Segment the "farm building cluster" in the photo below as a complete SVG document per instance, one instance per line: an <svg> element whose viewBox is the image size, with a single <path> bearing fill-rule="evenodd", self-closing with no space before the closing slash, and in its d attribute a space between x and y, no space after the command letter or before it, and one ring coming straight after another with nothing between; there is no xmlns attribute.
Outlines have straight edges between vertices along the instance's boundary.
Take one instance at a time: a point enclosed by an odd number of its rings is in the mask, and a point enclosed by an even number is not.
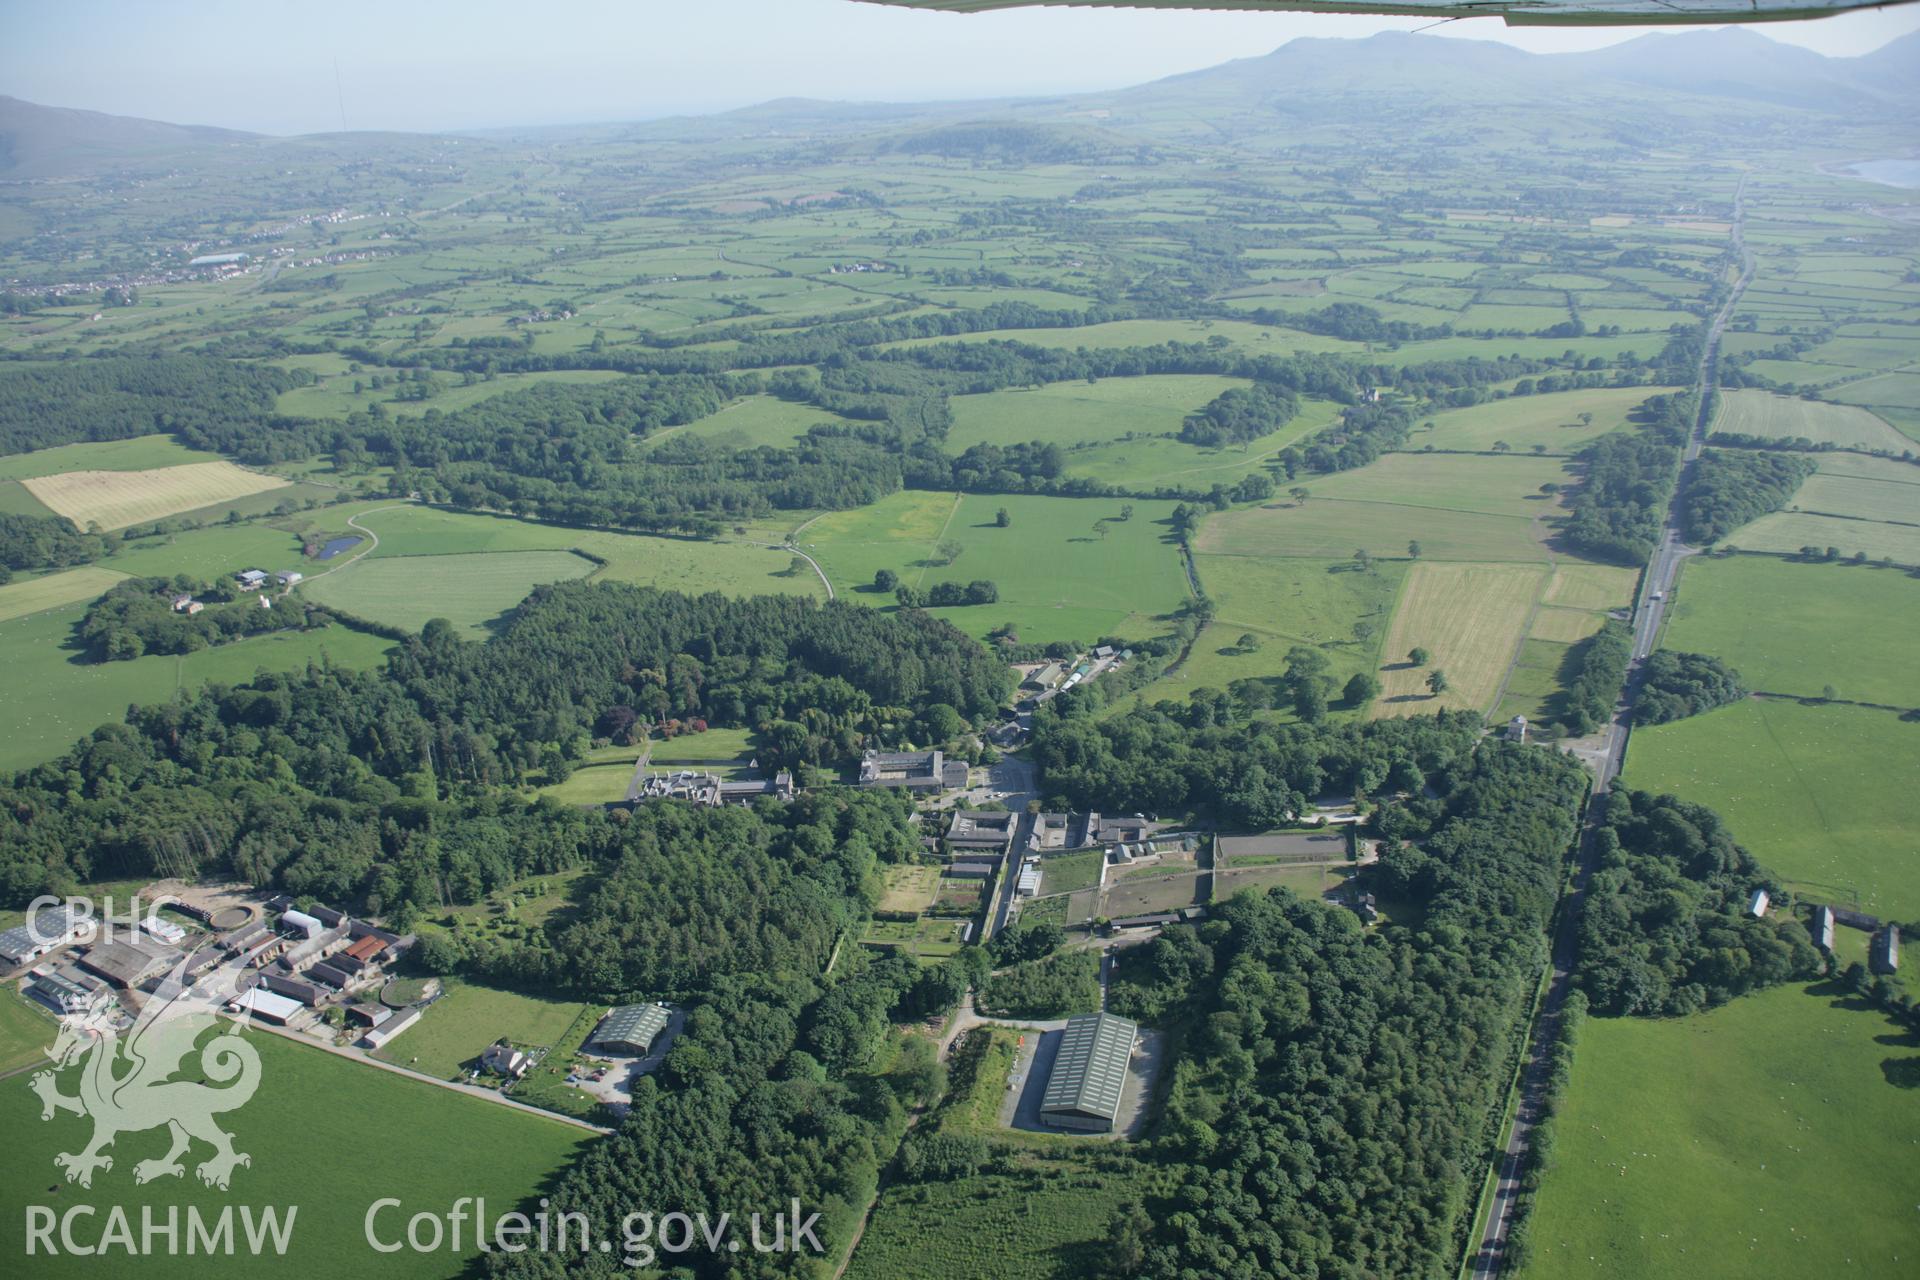
<svg viewBox="0 0 1920 1280"><path fill-rule="evenodd" d="M1868 963L1870 972L1879 975L1892 975L1898 971L1899 961L1900 933L1898 925L1858 911L1818 904L1811 908L1808 925L1814 946L1831 956L1835 948L1836 925L1843 925L1869 933ZM1764 897L1764 891L1758 891L1755 897Z"/></svg>
<svg viewBox="0 0 1920 1280"><path fill-rule="evenodd" d="M231 995L228 1010L283 1027L339 1004L352 1022L393 1035L397 1011L354 997L379 989L388 967L407 952L414 940L321 904L299 909L283 895L256 905L212 905L166 897L159 900L174 916L161 915L159 905L125 919L99 918L74 906L43 908L30 923L0 933L0 961L25 971L22 993L60 1015L125 1017L152 995L191 985L221 966L236 976L232 985L219 988Z"/></svg>
<svg viewBox="0 0 1920 1280"><path fill-rule="evenodd" d="M792 773L781 769L771 778L725 778L715 773L699 770L684 769L645 774L629 798L629 802L662 799L677 799L708 806L747 805L757 798L767 796L783 801L792 799L797 790Z"/></svg>

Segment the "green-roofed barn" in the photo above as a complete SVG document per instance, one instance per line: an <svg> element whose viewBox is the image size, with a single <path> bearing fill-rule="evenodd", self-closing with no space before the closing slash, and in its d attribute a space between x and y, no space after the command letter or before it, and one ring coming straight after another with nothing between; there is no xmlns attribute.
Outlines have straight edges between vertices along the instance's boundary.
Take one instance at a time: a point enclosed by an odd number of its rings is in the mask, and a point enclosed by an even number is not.
<svg viewBox="0 0 1920 1280"><path fill-rule="evenodd" d="M590 1046L595 1051L618 1055L645 1056L669 1021L670 1011L664 1004L651 1003L622 1006L613 1009L596 1030Z"/></svg>
<svg viewBox="0 0 1920 1280"><path fill-rule="evenodd" d="M1044 1125L1087 1132L1111 1132L1115 1127L1138 1029L1134 1022L1103 1013L1068 1019L1041 1102L1039 1118Z"/></svg>

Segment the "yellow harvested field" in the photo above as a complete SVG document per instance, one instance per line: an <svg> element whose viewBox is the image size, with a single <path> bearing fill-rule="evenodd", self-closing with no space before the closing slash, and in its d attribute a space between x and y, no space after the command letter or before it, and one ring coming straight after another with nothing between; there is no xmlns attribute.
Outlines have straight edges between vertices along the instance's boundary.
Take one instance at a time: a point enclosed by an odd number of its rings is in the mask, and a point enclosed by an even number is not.
<svg viewBox="0 0 1920 1280"><path fill-rule="evenodd" d="M1607 619L1601 612L1553 607L1543 607L1537 615L1530 633L1531 638L1569 644L1576 643L1599 631Z"/></svg>
<svg viewBox="0 0 1920 1280"><path fill-rule="evenodd" d="M1543 599L1544 603L1572 609L1605 610L1628 607L1632 605L1638 570L1606 565L1562 562L1556 569Z"/></svg>
<svg viewBox="0 0 1920 1280"><path fill-rule="evenodd" d="M1422 560L1409 570L1392 618L1384 648L1389 660L1381 673L1382 691L1370 711L1375 718L1426 714L1442 708L1490 711L1504 676L1527 634L1529 618L1550 572L1544 567L1514 564L1443 563ZM1438 696L1430 695L1425 682L1434 669L1444 670L1450 689ZM1429 664L1418 669L1407 664L1406 655L1417 646L1430 653Z"/></svg>
<svg viewBox="0 0 1920 1280"><path fill-rule="evenodd" d="M129 575L88 565L26 581L12 583L0 588L0 622L95 598Z"/></svg>
<svg viewBox="0 0 1920 1280"><path fill-rule="evenodd" d="M138 524L292 484L287 479L246 470L224 460L137 471L74 471L19 481L45 507L73 521L82 530L96 523L105 531Z"/></svg>

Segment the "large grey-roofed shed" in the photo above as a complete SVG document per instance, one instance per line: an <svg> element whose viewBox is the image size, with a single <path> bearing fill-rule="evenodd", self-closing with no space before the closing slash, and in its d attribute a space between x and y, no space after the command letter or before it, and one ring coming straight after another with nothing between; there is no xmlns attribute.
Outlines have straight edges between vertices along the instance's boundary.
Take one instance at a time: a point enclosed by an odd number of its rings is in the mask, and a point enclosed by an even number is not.
<svg viewBox="0 0 1920 1280"><path fill-rule="evenodd" d="M604 1019L593 1038L593 1046L604 1052L642 1056L650 1052L652 1044L669 1022L671 1012L662 1005L650 1003L617 1007Z"/></svg>
<svg viewBox="0 0 1920 1280"><path fill-rule="evenodd" d="M1110 1132L1115 1126L1138 1028L1136 1023L1103 1012L1068 1019L1040 1106L1040 1122L1051 1126L1094 1132Z"/></svg>

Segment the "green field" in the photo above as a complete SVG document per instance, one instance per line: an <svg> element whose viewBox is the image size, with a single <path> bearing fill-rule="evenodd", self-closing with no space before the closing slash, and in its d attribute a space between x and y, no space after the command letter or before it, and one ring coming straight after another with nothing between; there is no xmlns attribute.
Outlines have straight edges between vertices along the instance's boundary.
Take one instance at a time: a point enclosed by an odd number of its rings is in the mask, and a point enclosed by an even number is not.
<svg viewBox="0 0 1920 1280"><path fill-rule="evenodd" d="M952 399L953 424L945 444L954 453L980 443L1006 445L1035 441L1070 444L1111 441L1131 433L1155 435L1178 432L1185 418L1228 389L1250 385L1242 380L1206 375L1151 375L1049 384L1042 387L957 396Z"/></svg>
<svg viewBox="0 0 1920 1280"><path fill-rule="evenodd" d="M1242 445L1205 449L1168 436L1144 436L1074 446L1065 453L1065 475L1091 479L1126 489L1151 492L1169 486L1191 489L1210 489L1217 484L1231 485L1249 473L1270 471L1275 455L1318 433L1337 419L1340 406L1334 402L1305 398L1296 417L1279 430Z"/></svg>
<svg viewBox="0 0 1920 1280"><path fill-rule="evenodd" d="M123 574L95 566L84 566L0 586L0 622L75 603L89 601L102 594L116 583L125 580Z"/></svg>
<svg viewBox="0 0 1920 1280"><path fill-rule="evenodd" d="M302 593L316 603L377 622L418 632L431 618L445 618L473 633L485 634L500 617L513 609L538 585L586 576L594 567L590 561L569 551L533 551L415 556L373 556L300 586Z"/></svg>
<svg viewBox="0 0 1920 1280"><path fill-rule="evenodd" d="M20 769L56 757L101 724L122 721L129 705L164 702L180 689L192 690L209 681L233 683L252 678L257 670L297 670L312 662L329 662L352 668L369 668L381 662L392 641L338 625L313 631L267 634L181 656L147 655L129 662L85 663L67 644L84 608L72 605L0 623L0 654L5 656L8 679L0 683L0 714L9 730L0 740L0 770Z"/></svg>
<svg viewBox="0 0 1920 1280"><path fill-rule="evenodd" d="M1382 649L1387 664L1380 674L1381 692L1371 708L1376 716L1425 715L1444 708L1493 712L1507 670L1516 658L1550 574L1547 568L1514 564L1472 564L1422 561L1409 567ZM1445 670L1450 688L1435 696L1425 684L1433 670ZM1404 656L1417 647L1428 649L1432 658L1425 668L1414 668Z"/></svg>
<svg viewBox="0 0 1920 1280"><path fill-rule="evenodd" d="M1515 397L1434 415L1432 431L1417 427L1404 448L1415 451L1431 444L1437 450L1492 450L1497 442L1504 442L1518 453L1542 444L1551 455L1573 454L1597 437L1629 426L1628 415L1655 392L1646 388L1587 390Z"/></svg>
<svg viewBox="0 0 1920 1280"><path fill-rule="evenodd" d="M523 1046L553 1047L586 1006L580 1003L530 995L443 978L446 994L425 1010L417 1023L373 1054L382 1059L445 1079L459 1079L488 1046L503 1038Z"/></svg>
<svg viewBox="0 0 1920 1280"><path fill-rule="evenodd" d="M785 449L804 436L810 427L819 424L845 424L845 418L808 404L785 401L769 395L753 395L736 400L715 413L691 423L654 432L642 444L648 449L664 441L692 438L717 447L740 449L765 446Z"/></svg>
<svg viewBox="0 0 1920 1280"><path fill-rule="evenodd" d="M53 1043L59 1024L51 1012L22 994L20 984L8 981L5 991L0 991L0 1074L46 1064L43 1048Z"/></svg>
<svg viewBox="0 0 1920 1280"><path fill-rule="evenodd" d="M1920 583L1891 571L1827 564L1806 565L1757 556L1688 560L1674 598L1663 642L1667 647L1719 656L1739 670L1750 687L1773 692L1816 697L1829 684L1845 699L1908 707L1920 706L1920 665L1913 661L1914 636L1920 635ZM1788 601L1791 608L1756 609L1755 601Z"/></svg>
<svg viewBox="0 0 1920 1280"><path fill-rule="evenodd" d="M135 471L220 460L218 454L193 449L179 443L170 435L157 434L112 441L71 444L0 457L0 479L29 479L76 471Z"/></svg>
<svg viewBox="0 0 1920 1280"><path fill-rule="evenodd" d="M1328 659L1328 674L1341 685L1355 673L1376 668L1389 613L1407 566L1404 562L1381 561L1369 573L1352 572L1352 562L1245 556L1197 555L1194 562L1202 585L1216 605L1215 617L1199 634L1185 662L1135 695L1140 706L1165 698L1180 699L1197 687L1226 688L1235 680L1250 678L1277 681L1285 672L1287 651L1298 644L1322 649ZM1243 648L1239 640L1249 634L1255 638L1255 648Z"/></svg>
<svg viewBox="0 0 1920 1280"><path fill-rule="evenodd" d="M1920 1204L1920 1110L1911 1087L1920 1039L1830 987L1792 984L1741 997L1717 1010L1680 1019L1591 1019L1584 1025L1565 1102L1558 1117L1555 1163L1538 1196L1531 1229L1532 1263L1519 1273L1523 1280L1598 1277L1650 1280L1794 1274L1902 1277L1913 1271L1916 1204Z"/></svg>
<svg viewBox="0 0 1920 1280"><path fill-rule="evenodd" d="M1804 438L1814 443L1829 443L1843 447L1903 450L1911 448L1914 443L1877 416L1861 408L1781 396L1760 390L1723 391L1713 430L1776 439Z"/></svg>
<svg viewBox="0 0 1920 1280"><path fill-rule="evenodd" d="M1172 504L1161 502L1019 496L955 495L906 490L861 510L828 514L803 533L802 546L815 557L846 599L891 606L892 599L867 590L877 569L894 569L903 583L923 589L939 581L991 580L998 586L998 603L933 611L978 636L1005 622L1015 623L1022 641L1091 640L1108 635L1137 639L1166 629L1157 619L1181 605L1187 594L1178 552L1166 523ZM936 544L947 538L962 544L962 553L949 565L934 564ZM1013 523L1005 529L993 526L995 511L1006 507ZM1131 520L1119 519L1124 504L1135 508ZM1104 538L1092 526L1106 521Z"/></svg>
<svg viewBox="0 0 1920 1280"><path fill-rule="evenodd" d="M25 1253L23 1205L48 1205L58 1214L75 1201L102 1205L97 1217L78 1220L80 1240L99 1240L108 1204L125 1209L139 1238L142 1206L152 1206L163 1223L169 1206L197 1206L209 1222L223 1207L243 1205L295 1212L291 1239L282 1262L323 1275L441 1277L461 1269L461 1252L375 1254L366 1243L364 1220L374 1201L392 1196L404 1203L377 1220L383 1240L404 1234L407 1217L424 1210L443 1215L458 1196L485 1196L494 1215L532 1200L558 1168L573 1160L591 1133L297 1045L275 1034L246 1032L262 1063L258 1090L247 1105L218 1117L252 1164L234 1171L230 1191L204 1188L192 1172L139 1185L133 1180L134 1163L166 1152L166 1136L156 1131L122 1133L112 1149L113 1169L96 1174L91 1192L62 1183L53 1156L85 1145L91 1122L65 1113L46 1123L25 1074L0 1081L0 1125L13 1144L0 1192L13 1208L0 1223L0 1253L20 1259ZM162 1279L257 1275L263 1264L237 1244L235 1257L189 1256L183 1215L179 1255L143 1258L138 1271ZM34 1260L30 1274L49 1277L101 1275L101 1258L66 1255ZM314 1158L316 1139L343 1131L351 1129L351 1158L323 1168ZM197 1143L189 1160L204 1159L209 1149ZM427 1140L429 1135L458 1136L452 1141Z"/></svg>
<svg viewBox="0 0 1920 1280"><path fill-rule="evenodd" d="M579 551L603 563L589 567L594 580L631 582L694 594L717 591L732 595L799 594L824 598L824 590L813 572L791 573L791 553L736 541L711 541L570 528L514 518L415 505L367 504L346 510L334 522L344 533L343 516L360 509L359 523L379 534L380 542L369 558L490 552ZM749 534L773 542L772 534L753 534Z"/></svg>
<svg viewBox="0 0 1920 1280"><path fill-rule="evenodd" d="M1406 557L1408 541L1420 541L1424 559L1437 560L1547 562L1532 521L1521 517L1441 510L1386 502L1314 497L1304 504L1278 502L1223 513L1207 518L1194 542L1196 553L1257 558L1286 556L1325 560L1349 557L1358 548L1380 557Z"/></svg>
<svg viewBox="0 0 1920 1280"><path fill-rule="evenodd" d="M1634 732L1624 778L1634 788L1670 793L1711 807L1728 819L1736 839L1804 895L1838 903L1858 902L1865 911L1900 920L1920 915L1920 792L1912 785L1920 764L1920 724L1905 722L1891 712L1841 706L1804 706L1794 702L1749 700L1707 714Z"/></svg>
<svg viewBox="0 0 1920 1280"><path fill-rule="evenodd" d="M1100 883L1104 853L1098 849L1081 852L1055 855L1042 858L1042 880L1039 892L1048 895L1071 892L1096 886Z"/></svg>
<svg viewBox="0 0 1920 1280"><path fill-rule="evenodd" d="M1920 468L1911 468L1909 477L1899 480L1828 473L1811 475L1791 497L1791 509L1801 511L1909 525L1920 525Z"/></svg>
<svg viewBox="0 0 1920 1280"><path fill-rule="evenodd" d="M1797 553L1802 547L1835 548L1844 557L1863 552L1868 559L1889 559L1898 564L1909 566L1920 565L1920 528L1877 521L1784 511L1766 515L1741 528L1727 541L1743 550Z"/></svg>

